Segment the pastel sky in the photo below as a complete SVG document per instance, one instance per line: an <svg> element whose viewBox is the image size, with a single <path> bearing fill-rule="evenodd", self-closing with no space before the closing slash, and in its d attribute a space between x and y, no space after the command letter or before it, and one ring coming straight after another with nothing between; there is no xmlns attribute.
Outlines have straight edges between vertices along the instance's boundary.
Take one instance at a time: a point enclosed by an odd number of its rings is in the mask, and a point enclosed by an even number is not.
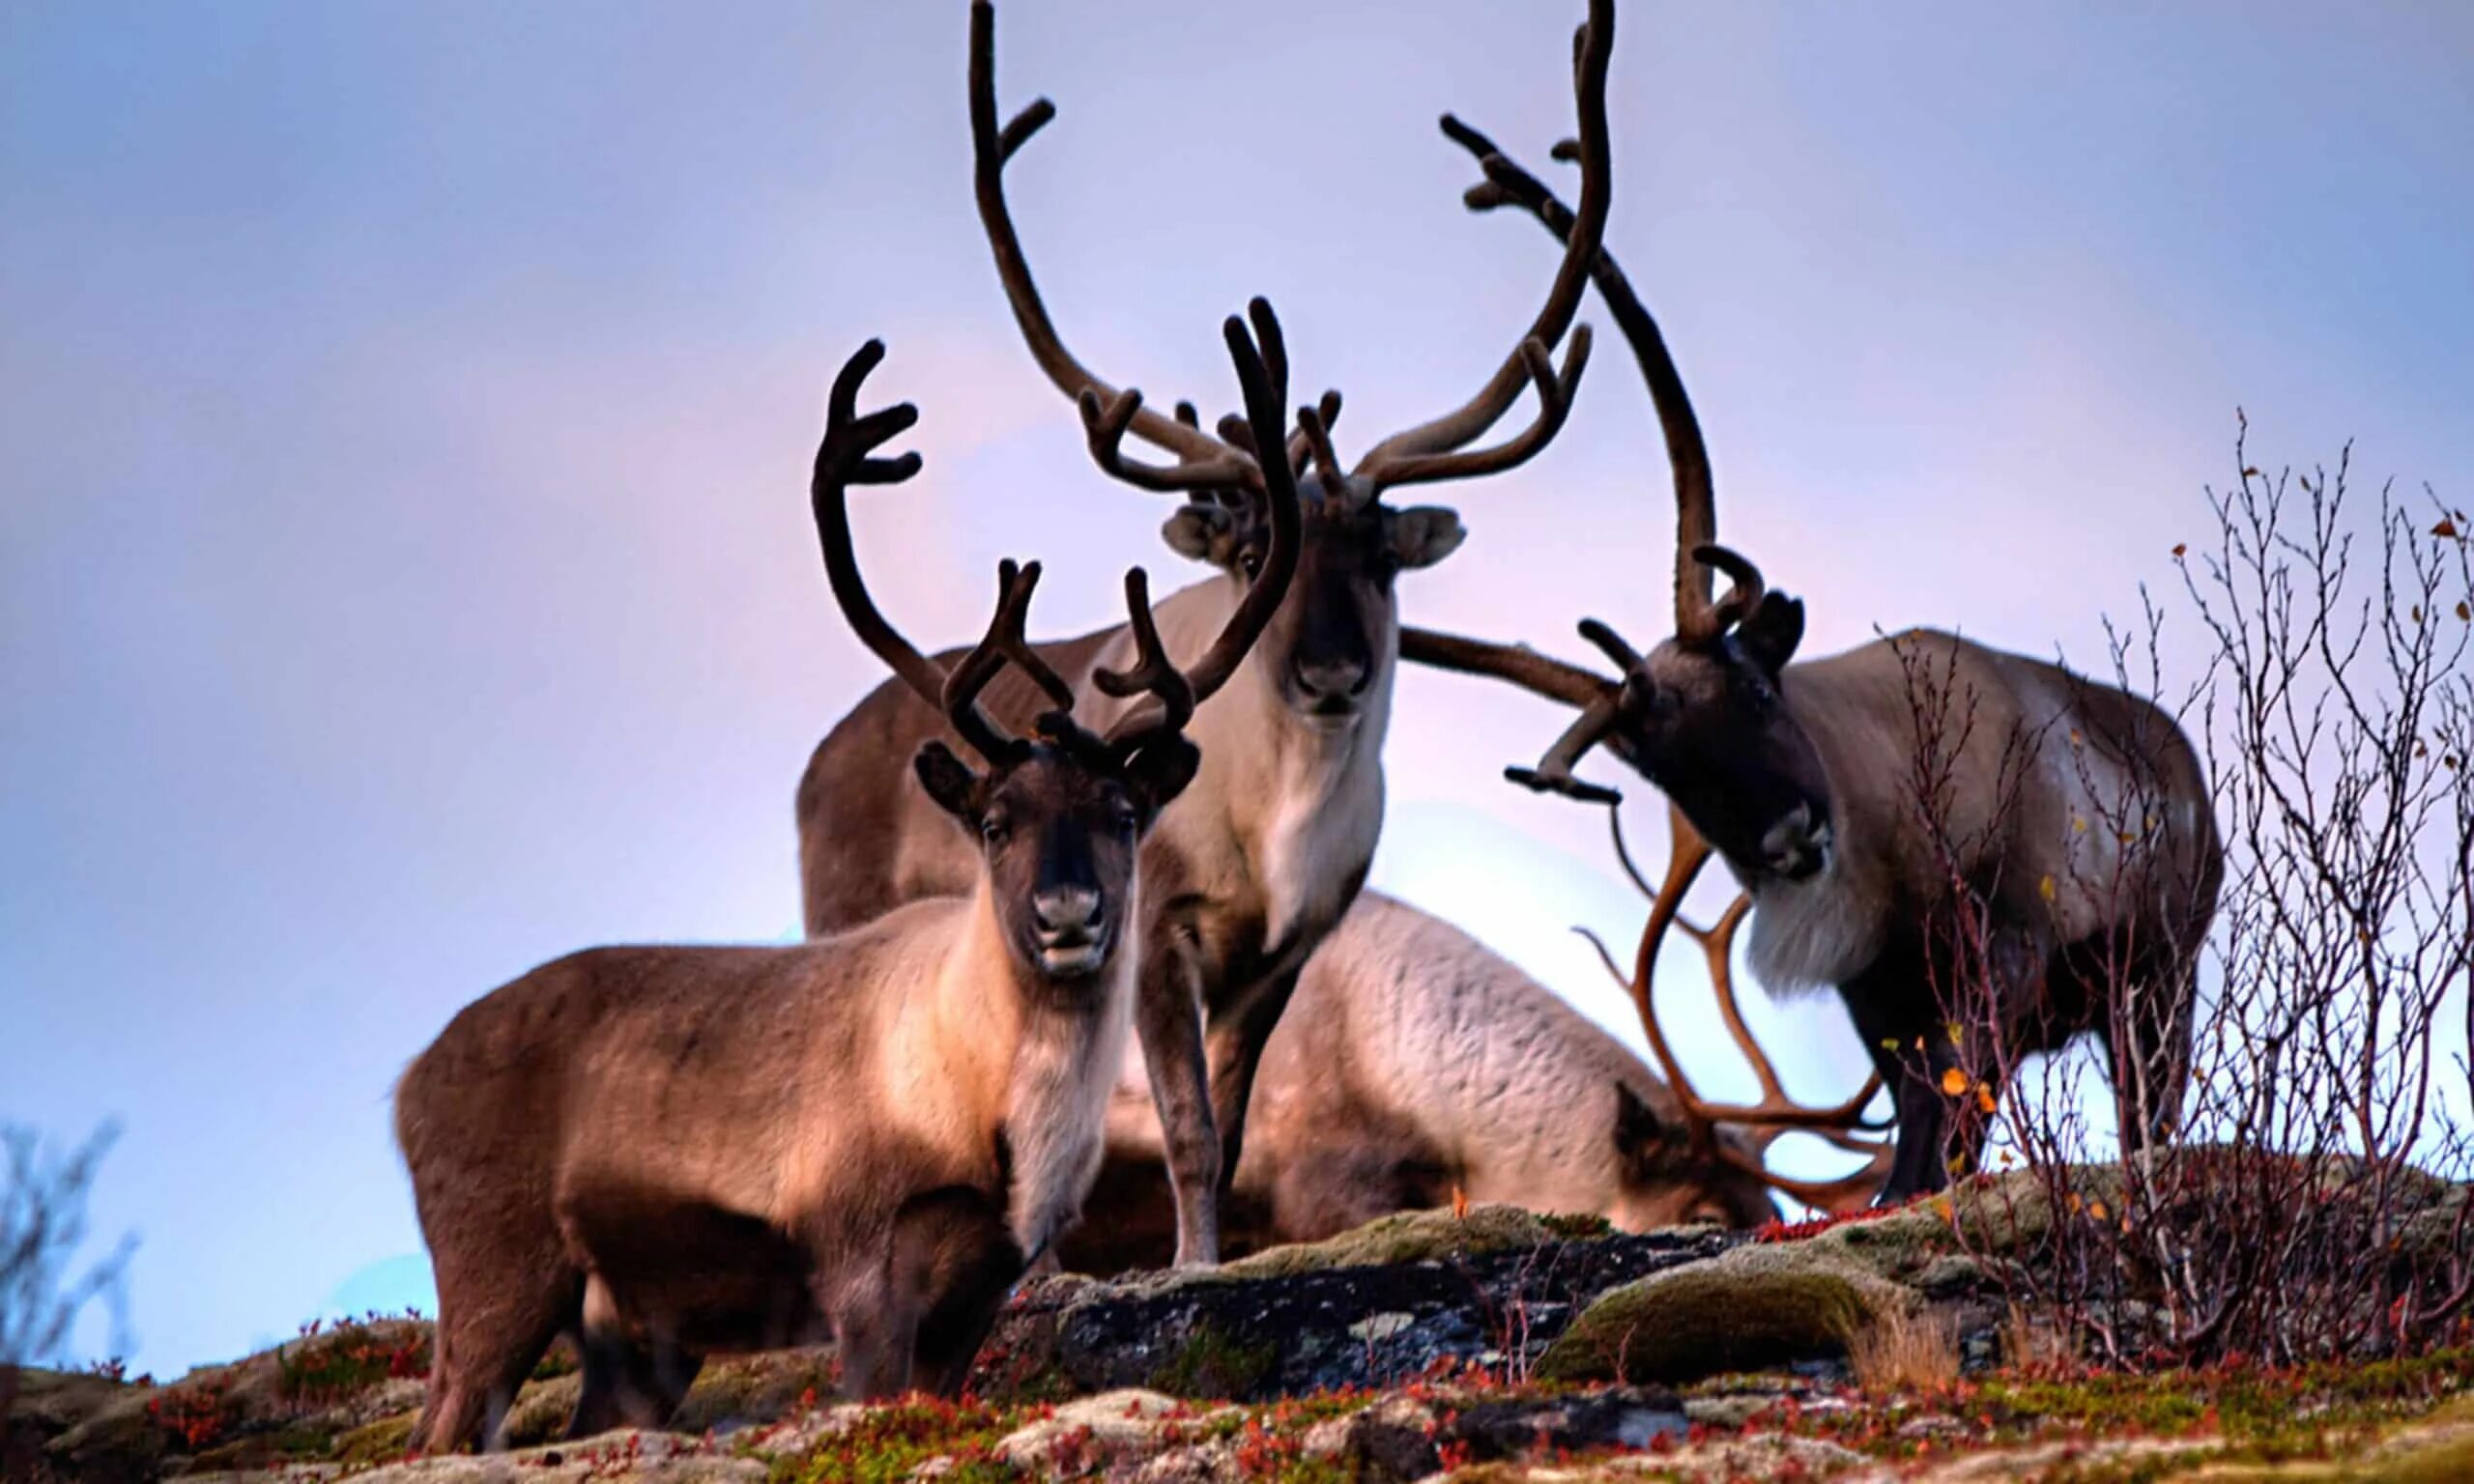
<svg viewBox="0 0 2474 1484"><path fill-rule="evenodd" d="M829 609L802 495L826 380L863 338L890 341L877 390L921 402L922 480L865 499L859 541L888 605L922 638L975 633L999 555L1046 557L1041 631L1108 622L1126 564L1185 578L1154 533L1165 509L1090 470L1075 420L1018 346L969 206L962 0L690 5L12 0L0 24L0 1112L71 1136L112 1114L128 1125L94 1202L98 1229L141 1234L130 1295L138 1363L162 1372L227 1356L419 1267L409 1194L387 1129L391 1079L459 1005L547 956L598 941L778 939L796 924L791 789L817 736L879 676ZM1677 347L1717 457L1723 530L1812 607L1812 653L1915 621L2084 661L2205 517L2201 486L2231 473L2235 407L2251 414L2255 462L2315 462L2356 438L2359 467L2462 501L2474 455L2474 10L2446 6L1625 4L1615 57L1616 246ZM1466 397L1526 323L1554 259L1534 226L1462 212L1471 166L1432 127L1453 107L1539 166L1568 122L1568 4L1013 1L998 35L1005 106L1050 93L1063 112L1012 172L1019 220L1060 323L1092 363L1155 394L1233 401L1215 326L1253 293L1280 305L1302 391L1344 388L1343 450ZM1624 1012L1568 924L1632 928L1596 815L1498 783L1562 724L1537 702L1416 673L1399 685L1381 881L1453 917L1620 1027ZM1473 539L1402 594L1422 621L1564 648L1582 614L1658 634L1672 534L1661 450L1627 359L1608 344L1557 447L1518 474L1454 492ZM1858 1058L1833 1008L1787 1006L1792 1079L1816 1095L1851 1083Z"/></svg>

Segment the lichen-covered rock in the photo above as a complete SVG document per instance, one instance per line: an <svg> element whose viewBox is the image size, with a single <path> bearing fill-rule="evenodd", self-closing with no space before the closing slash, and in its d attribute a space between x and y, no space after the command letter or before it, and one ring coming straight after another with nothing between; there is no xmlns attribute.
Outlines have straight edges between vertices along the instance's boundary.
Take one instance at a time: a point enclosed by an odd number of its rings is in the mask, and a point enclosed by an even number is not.
<svg viewBox="0 0 2474 1484"><path fill-rule="evenodd" d="M1052 1413L1004 1438L994 1446L997 1455L1015 1466L1060 1478L1094 1471L1113 1473L1136 1462L1149 1460L1187 1441L1221 1413L1201 1412L1182 1400L1152 1391L1130 1389L1099 1394L1057 1407Z"/></svg>
<svg viewBox="0 0 2474 1484"><path fill-rule="evenodd" d="M1725 1251L1733 1239L1709 1229L1568 1241L1549 1222L1503 1208L1480 1208L1463 1220L1444 1212L1391 1218L1308 1249L1277 1249L1219 1270L1142 1275L1121 1280L1050 1279L1029 1286L1003 1311L973 1374L978 1395L1008 1399L1049 1399L1135 1386L1191 1398L1250 1399L1393 1384L1443 1364L1523 1368L1589 1301L1611 1287Z"/></svg>
<svg viewBox="0 0 2474 1484"><path fill-rule="evenodd" d="M1804 1242L1746 1245L1707 1261L1677 1267L1599 1297L1548 1349L1538 1369L1547 1379L1682 1381L1839 1352L1856 1332L1893 1309L1903 1311L1916 1301L1913 1295L1817 1238Z"/></svg>

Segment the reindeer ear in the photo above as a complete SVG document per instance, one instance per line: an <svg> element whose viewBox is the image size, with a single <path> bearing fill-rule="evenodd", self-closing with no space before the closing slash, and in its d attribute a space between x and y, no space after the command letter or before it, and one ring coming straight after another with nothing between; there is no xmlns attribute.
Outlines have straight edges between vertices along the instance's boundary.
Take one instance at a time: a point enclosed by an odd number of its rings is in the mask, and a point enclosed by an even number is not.
<svg viewBox="0 0 2474 1484"><path fill-rule="evenodd" d="M1168 547L1182 556L1221 566L1229 566L1234 555L1235 513L1224 507L1197 502L1185 504L1163 525L1162 533Z"/></svg>
<svg viewBox="0 0 2474 1484"><path fill-rule="evenodd" d="M1467 533L1455 511L1445 507L1418 506L1393 512L1390 535L1390 552L1400 570L1419 570L1439 563L1461 545Z"/></svg>
<svg viewBox="0 0 2474 1484"><path fill-rule="evenodd" d="M1613 1136L1618 1153L1627 1161L1642 1165L1648 1163L1667 1141L1669 1129L1654 1109L1625 1082L1615 1083L1615 1117Z"/></svg>
<svg viewBox="0 0 2474 1484"><path fill-rule="evenodd" d="M928 794L939 807L969 829L976 830L981 804L981 780L943 743L932 740L922 745L914 758L914 772Z"/></svg>
<svg viewBox="0 0 2474 1484"><path fill-rule="evenodd" d="M1181 735L1169 735L1145 745L1124 764L1126 780L1147 822L1183 792L1198 771L1200 754L1195 745Z"/></svg>
<svg viewBox="0 0 2474 1484"><path fill-rule="evenodd" d="M1737 627L1734 638L1745 655L1774 678L1792 657L1804 633L1804 610L1801 601L1774 591L1766 594L1755 611Z"/></svg>

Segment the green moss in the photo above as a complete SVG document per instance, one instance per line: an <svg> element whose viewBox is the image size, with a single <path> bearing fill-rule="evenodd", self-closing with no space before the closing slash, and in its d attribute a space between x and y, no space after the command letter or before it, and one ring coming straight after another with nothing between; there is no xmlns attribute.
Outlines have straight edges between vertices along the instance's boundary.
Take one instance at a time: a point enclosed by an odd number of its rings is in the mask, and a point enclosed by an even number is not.
<svg viewBox="0 0 2474 1484"><path fill-rule="evenodd" d="M1567 1241L1583 1241L1602 1239L1611 1235L1614 1229L1604 1216L1593 1213L1545 1213L1539 1217L1541 1224L1556 1238Z"/></svg>
<svg viewBox="0 0 2474 1484"><path fill-rule="evenodd" d="M383 1418L343 1434L334 1440L331 1455L334 1461L352 1467L388 1463L402 1458L408 1450L419 1412L413 1410Z"/></svg>
<svg viewBox="0 0 2474 1484"><path fill-rule="evenodd" d="M1547 1380L1688 1381L1725 1371L1742 1370L1842 1350L1852 1335L1888 1310L1910 1303L1904 1292L1817 1240L1798 1244L1742 1246L1712 1260L1678 1267L1607 1293L1592 1303L1540 1358L1537 1374Z"/></svg>
<svg viewBox="0 0 2474 1484"><path fill-rule="evenodd" d="M1243 1281L1344 1268L1396 1264L1528 1248L1549 1243L1561 1235L1550 1221L1510 1205L1482 1205L1457 1216L1449 1211L1411 1212L1389 1215L1322 1241L1271 1248L1195 1276L1205 1281Z"/></svg>
<svg viewBox="0 0 2474 1484"><path fill-rule="evenodd" d="M1150 1384L1156 1389L1179 1397L1229 1398L1253 1390L1271 1372L1278 1359L1278 1345L1268 1338L1251 1344L1242 1343L1206 1321L1198 1324L1180 1347L1155 1372Z"/></svg>

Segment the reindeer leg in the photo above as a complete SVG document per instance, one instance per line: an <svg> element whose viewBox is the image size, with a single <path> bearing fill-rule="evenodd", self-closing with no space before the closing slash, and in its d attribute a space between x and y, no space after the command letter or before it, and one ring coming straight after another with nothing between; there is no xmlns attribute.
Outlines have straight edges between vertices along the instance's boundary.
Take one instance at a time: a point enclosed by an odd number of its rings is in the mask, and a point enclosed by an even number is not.
<svg viewBox="0 0 2474 1484"><path fill-rule="evenodd" d="M1208 1090L1198 976L1189 951L1173 932L1154 932L1144 946L1136 1012L1136 1028L1145 1061L1176 1207L1177 1240L1174 1262L1179 1268L1218 1263L1220 1240L1218 1213L1223 1153Z"/></svg>
<svg viewBox="0 0 2474 1484"><path fill-rule="evenodd" d="M1900 956L1885 956L1840 987L1841 997L1856 1030L1893 1099L1896 1124L1894 1152L1889 1172L1875 1204L1890 1207L1947 1184L1942 1154L1946 1096L1932 1082L1939 1070L1930 1067L1937 1042L1942 1054L1953 1050L1938 1021L1922 966Z"/></svg>
<svg viewBox="0 0 2474 1484"><path fill-rule="evenodd" d="M1220 1206L1225 1207L1239 1168L1252 1086L1265 1049L1296 988L1303 966L1277 975L1260 985L1224 1026L1214 1028L1209 1035L1209 1084L1220 1136L1221 1171Z"/></svg>

